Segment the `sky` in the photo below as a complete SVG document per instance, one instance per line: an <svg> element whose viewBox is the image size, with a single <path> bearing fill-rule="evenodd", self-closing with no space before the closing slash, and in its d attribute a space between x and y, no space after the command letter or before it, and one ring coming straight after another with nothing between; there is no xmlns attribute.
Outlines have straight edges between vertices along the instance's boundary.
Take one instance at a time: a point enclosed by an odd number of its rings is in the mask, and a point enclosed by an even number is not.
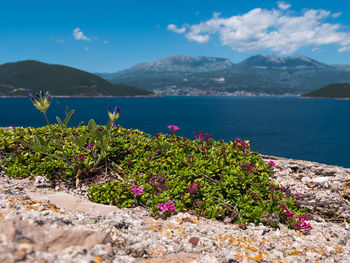
<svg viewBox="0 0 350 263"><path fill-rule="evenodd" d="M92 72L115 72L128 68L137 63L148 62L177 54L229 58L234 64L256 54L268 55L291 56L302 54L328 64L350 64L350 1L338 0L297 0L293 1L225 0L196 1L186 0L101 0L97 1L63 0L0 0L0 64L31 59L53 64L61 64Z"/></svg>

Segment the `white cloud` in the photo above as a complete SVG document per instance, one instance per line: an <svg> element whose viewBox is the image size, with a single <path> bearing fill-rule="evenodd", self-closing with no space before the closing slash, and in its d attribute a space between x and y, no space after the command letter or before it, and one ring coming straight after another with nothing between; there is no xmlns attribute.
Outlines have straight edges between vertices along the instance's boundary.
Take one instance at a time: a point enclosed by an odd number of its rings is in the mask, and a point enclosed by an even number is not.
<svg viewBox="0 0 350 263"><path fill-rule="evenodd" d="M63 44L64 42L65 41L61 39L57 39L56 42L60 44Z"/></svg>
<svg viewBox="0 0 350 263"><path fill-rule="evenodd" d="M91 38L90 38L85 35L84 34L80 29L79 27L75 28L73 31L73 35L76 40L80 40L91 41Z"/></svg>
<svg viewBox="0 0 350 263"><path fill-rule="evenodd" d="M209 41L209 35L202 35L194 34L191 32L186 35L186 37L191 41L192 41L200 43L204 43Z"/></svg>
<svg viewBox="0 0 350 263"><path fill-rule="evenodd" d="M338 13L333 13L332 16L334 18L336 18L342 15L342 12L336 12Z"/></svg>
<svg viewBox="0 0 350 263"><path fill-rule="evenodd" d="M319 48L317 47L313 48L312 47L312 52L315 52L319 50Z"/></svg>
<svg viewBox="0 0 350 263"><path fill-rule="evenodd" d="M89 47L85 47L84 50L87 51L89 50Z"/></svg>
<svg viewBox="0 0 350 263"><path fill-rule="evenodd" d="M103 40L105 41L102 43L107 44L110 42L108 40Z"/></svg>
<svg viewBox="0 0 350 263"><path fill-rule="evenodd" d="M344 47L340 47L338 50L338 52L346 52L350 51L350 46L342 46Z"/></svg>
<svg viewBox="0 0 350 263"><path fill-rule="evenodd" d="M185 27L179 28L177 28L177 26L173 24L169 24L167 28L168 30L179 34L183 33L187 30L186 29Z"/></svg>
<svg viewBox="0 0 350 263"><path fill-rule="evenodd" d="M291 6L292 5L283 1L279 1L277 2L279 9L285 10L290 8Z"/></svg>
<svg viewBox="0 0 350 263"><path fill-rule="evenodd" d="M342 52L350 50L350 32L341 31L342 27L340 24L332 24L324 21L332 15L330 11L319 9L304 9L300 15L286 10L286 2L279 2L280 9L264 9L258 8L251 10L245 14L233 16L226 18L220 17L220 13L214 13L213 18L198 24L187 25L179 29L175 24L168 25L168 30L172 31L179 34L184 34L188 40L200 43L204 43L209 41L211 36L217 36L222 45L231 47L234 50L242 52L251 52L266 49L283 54L290 54L302 47L309 46L317 47L322 45L335 44L341 46L337 51Z"/></svg>

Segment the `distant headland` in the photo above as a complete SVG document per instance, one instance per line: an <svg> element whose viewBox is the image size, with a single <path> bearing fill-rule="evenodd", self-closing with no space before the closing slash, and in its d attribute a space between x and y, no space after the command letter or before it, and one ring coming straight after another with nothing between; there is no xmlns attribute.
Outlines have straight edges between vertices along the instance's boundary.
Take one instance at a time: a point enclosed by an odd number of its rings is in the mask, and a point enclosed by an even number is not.
<svg viewBox="0 0 350 263"><path fill-rule="evenodd" d="M23 61L0 65L0 97L20 97L27 96L29 92L34 94L42 90L49 90L52 96L73 97L117 97L140 96L155 96L154 92L146 90L129 85L117 84L113 84L98 76L81 70L61 65L49 64L31 60Z"/></svg>

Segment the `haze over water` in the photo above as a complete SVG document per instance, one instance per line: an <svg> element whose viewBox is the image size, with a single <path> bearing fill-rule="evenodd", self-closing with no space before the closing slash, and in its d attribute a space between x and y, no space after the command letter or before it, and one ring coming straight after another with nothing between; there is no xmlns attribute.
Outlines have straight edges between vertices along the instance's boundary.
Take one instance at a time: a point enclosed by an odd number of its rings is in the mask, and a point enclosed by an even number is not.
<svg viewBox="0 0 350 263"><path fill-rule="evenodd" d="M108 103L113 107L118 104L122 110L122 114L117 123L124 127L142 130L153 135L157 132L168 133L167 126L171 124L181 127L177 135L194 139L193 132L205 132L213 134L213 139L229 141L238 138L250 140L252 150L264 154L290 158L301 159L342 166L350 168L350 124L349 120L350 112L350 100L310 99L301 99L297 97L222 97L218 96L198 97L180 97L146 98L54 98L52 105L48 111L50 121L55 123L55 116L64 117L64 110L65 106L76 110L71 124L76 125L83 121L87 124L90 118L94 118L98 124L104 124L108 121L107 108ZM31 126L36 127L45 125L44 118L33 106L28 98L0 98L0 126Z"/></svg>

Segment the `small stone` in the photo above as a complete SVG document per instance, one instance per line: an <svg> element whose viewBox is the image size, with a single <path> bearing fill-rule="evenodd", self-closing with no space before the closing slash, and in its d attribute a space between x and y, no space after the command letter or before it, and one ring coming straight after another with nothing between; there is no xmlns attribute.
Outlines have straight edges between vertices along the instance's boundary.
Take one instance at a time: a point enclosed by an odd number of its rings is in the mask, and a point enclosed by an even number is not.
<svg viewBox="0 0 350 263"><path fill-rule="evenodd" d="M199 238L197 237L191 237L189 240L189 244L190 242L193 246L197 246L198 242L199 242Z"/></svg>
<svg viewBox="0 0 350 263"><path fill-rule="evenodd" d="M329 254L334 255L336 254L336 250L332 247L328 246L325 246L326 249Z"/></svg>
<svg viewBox="0 0 350 263"><path fill-rule="evenodd" d="M31 252L33 249L33 244L27 243L28 242L24 242L20 244L19 247L20 250L26 250L27 252Z"/></svg>
<svg viewBox="0 0 350 263"><path fill-rule="evenodd" d="M301 180L305 175L301 173L297 174L296 177L295 175L296 179Z"/></svg>
<svg viewBox="0 0 350 263"><path fill-rule="evenodd" d="M21 249L16 251L15 250L14 254L13 254L16 261L21 261L25 260L27 252L25 251L27 250Z"/></svg>
<svg viewBox="0 0 350 263"><path fill-rule="evenodd" d="M329 177L316 177L318 178L314 178L313 181L315 183L322 186L331 178Z"/></svg>
<svg viewBox="0 0 350 263"><path fill-rule="evenodd" d="M308 181L307 183L306 181L306 185L310 188L314 188L316 185L316 183L312 181Z"/></svg>
<svg viewBox="0 0 350 263"><path fill-rule="evenodd" d="M136 258L141 257L145 254L146 254L146 252L144 244L143 244L139 242L140 243L137 243L133 245L128 249L127 254L129 254L129 256L136 257Z"/></svg>
<svg viewBox="0 0 350 263"><path fill-rule="evenodd" d="M165 252L163 250L156 248L150 248L149 251L149 256L152 258L161 257L165 255Z"/></svg>

